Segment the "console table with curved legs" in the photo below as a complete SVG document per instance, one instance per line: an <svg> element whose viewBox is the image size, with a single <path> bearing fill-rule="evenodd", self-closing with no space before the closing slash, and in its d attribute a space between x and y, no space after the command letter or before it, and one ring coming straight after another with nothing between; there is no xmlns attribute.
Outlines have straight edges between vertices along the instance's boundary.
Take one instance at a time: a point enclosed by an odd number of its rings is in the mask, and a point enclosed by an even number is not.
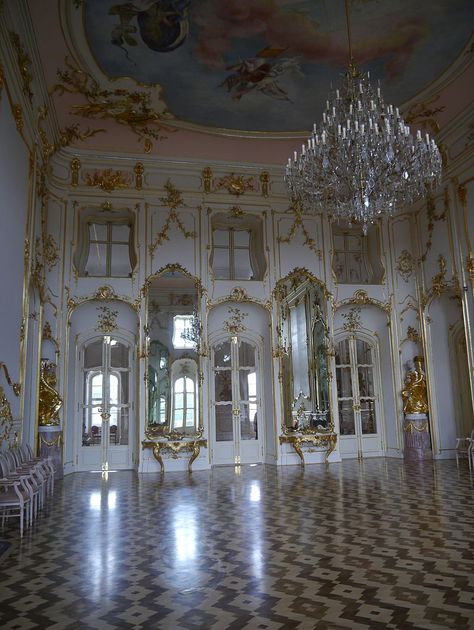
<svg viewBox="0 0 474 630"><path fill-rule="evenodd" d="M301 460L301 464L304 468L305 464L304 452L303 447L307 445L315 447L326 447L325 460L326 464L330 454L334 451L337 441L337 434L333 433L323 434L307 434L295 432L294 434L288 434L280 435L279 438L280 444L286 443L291 445Z"/></svg>
<svg viewBox="0 0 474 630"><path fill-rule="evenodd" d="M172 459L178 459L178 454L181 452L189 452L191 453L188 465L188 472L192 473L192 465L195 460L199 456L201 447L207 448L207 439L198 438L200 439L182 440L158 440L154 441L146 440L142 441L142 445L143 449L147 448L151 448L155 459L160 464L161 473L165 473L165 467L161 452L170 451Z"/></svg>

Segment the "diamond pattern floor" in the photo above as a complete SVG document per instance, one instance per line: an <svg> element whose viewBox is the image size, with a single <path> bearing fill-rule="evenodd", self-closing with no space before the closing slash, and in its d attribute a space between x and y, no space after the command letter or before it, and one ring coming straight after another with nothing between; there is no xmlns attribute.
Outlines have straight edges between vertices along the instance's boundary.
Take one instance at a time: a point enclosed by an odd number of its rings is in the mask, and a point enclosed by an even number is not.
<svg viewBox="0 0 474 630"><path fill-rule="evenodd" d="M464 461L458 471L455 462L415 463L378 459L306 467L268 467L216 468L212 472L176 473L138 475L131 472L110 473L107 481L100 474L78 473L58 483L53 502L20 544L13 528L6 529L1 536L14 546L0 565L0 627L5 630L37 628L60 629L221 629L244 630L378 628L474 628L474 482Z"/></svg>

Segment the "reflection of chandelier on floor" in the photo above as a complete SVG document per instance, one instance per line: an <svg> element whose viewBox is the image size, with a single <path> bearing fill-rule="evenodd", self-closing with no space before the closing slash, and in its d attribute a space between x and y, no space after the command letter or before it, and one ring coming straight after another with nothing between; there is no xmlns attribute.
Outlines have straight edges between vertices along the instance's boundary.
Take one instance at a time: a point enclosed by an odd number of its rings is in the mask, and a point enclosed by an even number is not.
<svg viewBox="0 0 474 630"><path fill-rule="evenodd" d="M349 70L345 75L341 86L329 95L320 128L314 125L312 133L298 155L296 151L287 163L285 181L291 198L301 202L305 212L326 212L334 218L360 223L365 234L369 224L379 217L388 216L412 203L438 184L441 176L441 157L434 140L418 131L415 139L397 109L384 103L379 87L375 89L370 83L369 74L358 72L353 62L348 4L345 0L349 51Z"/></svg>

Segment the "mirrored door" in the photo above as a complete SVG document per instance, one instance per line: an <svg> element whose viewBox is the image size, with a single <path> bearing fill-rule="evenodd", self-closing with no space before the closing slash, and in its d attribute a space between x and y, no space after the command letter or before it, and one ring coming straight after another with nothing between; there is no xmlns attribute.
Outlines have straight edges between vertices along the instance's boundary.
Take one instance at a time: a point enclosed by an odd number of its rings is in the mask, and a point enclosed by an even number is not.
<svg viewBox="0 0 474 630"><path fill-rule="evenodd" d="M342 457L359 457L378 456L382 455L381 420L377 394L380 390L377 383L376 356L375 347L364 340L352 336L339 341L336 345L336 370L340 433L340 449Z"/></svg>
<svg viewBox="0 0 474 630"><path fill-rule="evenodd" d="M80 405L81 421L81 444L78 456L78 470L102 470L131 468L132 464L132 454L130 436L130 425L132 404L131 395L131 362L133 357L131 346L123 341L111 335L105 335L86 342L80 351L82 383L82 401Z"/></svg>
<svg viewBox="0 0 474 630"><path fill-rule="evenodd" d="M262 441L260 409L258 348L248 341L234 336L213 346L214 393L213 399L214 413L214 422L212 460L213 464L226 464L257 463L261 461L263 448Z"/></svg>

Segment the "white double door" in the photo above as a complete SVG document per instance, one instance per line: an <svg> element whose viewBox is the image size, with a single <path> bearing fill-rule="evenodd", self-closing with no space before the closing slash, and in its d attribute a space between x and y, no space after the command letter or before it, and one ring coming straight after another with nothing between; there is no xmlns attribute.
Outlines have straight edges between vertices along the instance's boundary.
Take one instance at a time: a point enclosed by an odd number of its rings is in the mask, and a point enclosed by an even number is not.
<svg viewBox="0 0 474 630"><path fill-rule="evenodd" d="M336 345L336 373L338 400L340 443L341 457L371 457L383 455L382 442L382 421L379 402L380 390L376 347L365 340L354 336L350 336L339 341Z"/></svg>
<svg viewBox="0 0 474 630"><path fill-rule="evenodd" d="M131 343L115 335L109 334L88 340L82 346L79 353L80 373L81 377L79 385L81 401L78 406L78 425L80 432L78 439L77 470L98 470L127 469L133 466L132 452L133 444L132 433L133 419L131 413L133 408L132 391L132 366L134 354Z"/></svg>
<svg viewBox="0 0 474 630"><path fill-rule="evenodd" d="M212 350L213 380L212 464L240 464L261 462L263 457L263 426L261 414L261 404L259 362L259 353L256 345L237 336L233 336L214 345Z"/></svg>

